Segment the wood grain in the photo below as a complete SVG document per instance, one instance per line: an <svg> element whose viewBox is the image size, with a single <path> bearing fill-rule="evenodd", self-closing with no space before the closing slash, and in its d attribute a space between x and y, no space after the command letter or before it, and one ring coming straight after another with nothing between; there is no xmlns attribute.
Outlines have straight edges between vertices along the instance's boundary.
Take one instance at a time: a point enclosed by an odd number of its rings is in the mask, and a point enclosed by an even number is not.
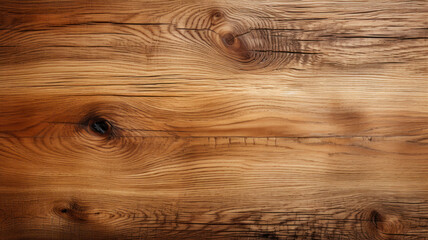
<svg viewBox="0 0 428 240"><path fill-rule="evenodd" d="M428 2L415 0L315 1L215 1L167 0L92 1L32 1L0 0L0 239L428 239Z"/></svg>

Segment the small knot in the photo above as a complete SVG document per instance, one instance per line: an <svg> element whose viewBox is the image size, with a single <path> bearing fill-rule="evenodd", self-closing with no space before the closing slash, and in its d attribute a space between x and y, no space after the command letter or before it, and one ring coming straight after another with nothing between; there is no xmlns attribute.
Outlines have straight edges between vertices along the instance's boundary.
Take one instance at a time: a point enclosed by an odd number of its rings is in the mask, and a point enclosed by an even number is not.
<svg viewBox="0 0 428 240"><path fill-rule="evenodd" d="M72 202L61 202L56 206L53 209L56 214L62 218L67 219L71 221L78 222L86 222L90 220L91 211L90 210L88 206L83 205L75 200L70 201Z"/></svg>
<svg viewBox="0 0 428 240"><path fill-rule="evenodd" d="M216 25L220 23L224 19L224 15L221 11L217 10L216 10L212 12L211 17L211 23L212 25Z"/></svg>
<svg viewBox="0 0 428 240"><path fill-rule="evenodd" d="M374 210L370 213L370 219L373 225L374 225L376 229L382 230L382 222L384 222L384 218L378 211Z"/></svg>
<svg viewBox="0 0 428 240"><path fill-rule="evenodd" d="M384 239L391 235L400 234L402 234L406 232L406 228L405 224L401 218L402 217L392 214L382 214L376 210L372 210L369 215L369 220L371 227L370 226L369 230L371 233L379 236L378 238Z"/></svg>
<svg viewBox="0 0 428 240"><path fill-rule="evenodd" d="M234 46L232 45L236 42L236 38L230 33L228 33L224 35L222 39L224 44L227 46Z"/></svg>
<svg viewBox="0 0 428 240"><path fill-rule="evenodd" d="M96 134L99 135L105 136L110 134L112 126L111 126L110 122L102 118L96 118L98 119L93 119L89 121L89 129Z"/></svg>
<svg viewBox="0 0 428 240"><path fill-rule="evenodd" d="M225 51L230 57L240 61L247 61L252 59L252 57L249 51L245 42L241 37L237 37L232 33L228 32L221 36L221 40L223 44Z"/></svg>

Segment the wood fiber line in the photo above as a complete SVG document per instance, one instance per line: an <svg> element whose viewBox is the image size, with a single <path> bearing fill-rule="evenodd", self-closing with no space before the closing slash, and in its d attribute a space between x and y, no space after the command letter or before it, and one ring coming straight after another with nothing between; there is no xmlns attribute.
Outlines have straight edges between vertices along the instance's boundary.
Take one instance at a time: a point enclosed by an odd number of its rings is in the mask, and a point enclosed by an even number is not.
<svg viewBox="0 0 428 240"><path fill-rule="evenodd" d="M428 239L428 71L427 64L428 2L403 0L359 1L300 1L206 0L56 1L48 0L28 1L0 0L0 239L353 239Z"/></svg>

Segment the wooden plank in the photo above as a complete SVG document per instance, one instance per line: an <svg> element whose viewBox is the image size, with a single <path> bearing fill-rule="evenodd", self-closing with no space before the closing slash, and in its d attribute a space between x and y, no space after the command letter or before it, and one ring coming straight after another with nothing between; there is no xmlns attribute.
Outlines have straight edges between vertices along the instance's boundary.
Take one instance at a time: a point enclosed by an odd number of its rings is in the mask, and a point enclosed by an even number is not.
<svg viewBox="0 0 428 240"><path fill-rule="evenodd" d="M365 1L151 1L147 0L115 1L31 1L1 0L0 5L0 220L1 239L428 239L428 58L428 2L400 0Z"/></svg>

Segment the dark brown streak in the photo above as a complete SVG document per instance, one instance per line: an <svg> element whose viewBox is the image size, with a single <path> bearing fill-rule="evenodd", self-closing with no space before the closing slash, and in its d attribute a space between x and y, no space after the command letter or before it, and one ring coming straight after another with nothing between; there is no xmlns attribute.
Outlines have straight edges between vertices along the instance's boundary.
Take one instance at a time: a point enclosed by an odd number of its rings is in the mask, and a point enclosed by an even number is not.
<svg viewBox="0 0 428 240"><path fill-rule="evenodd" d="M323 53L306 52L293 51L277 50L247 50L249 51L256 52L260 52L277 53L282 53L297 54L301 54L318 55Z"/></svg>

